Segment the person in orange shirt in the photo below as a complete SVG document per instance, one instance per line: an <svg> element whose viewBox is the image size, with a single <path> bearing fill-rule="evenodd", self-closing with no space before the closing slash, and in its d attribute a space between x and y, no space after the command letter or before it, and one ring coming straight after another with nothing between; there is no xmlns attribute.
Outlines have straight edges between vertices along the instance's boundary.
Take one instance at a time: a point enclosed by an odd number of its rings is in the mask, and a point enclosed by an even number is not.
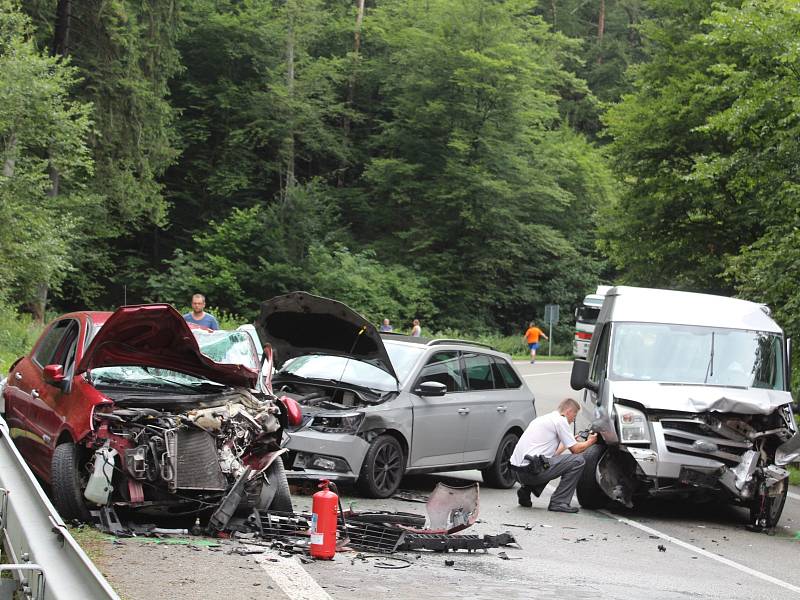
<svg viewBox="0 0 800 600"><path fill-rule="evenodd" d="M539 337L543 338L544 340L548 340L548 338L540 328L536 327L535 322L531 321L529 327L525 333L524 338L530 349L531 360L531 364L535 363L536 356L536 352L539 346Z"/></svg>

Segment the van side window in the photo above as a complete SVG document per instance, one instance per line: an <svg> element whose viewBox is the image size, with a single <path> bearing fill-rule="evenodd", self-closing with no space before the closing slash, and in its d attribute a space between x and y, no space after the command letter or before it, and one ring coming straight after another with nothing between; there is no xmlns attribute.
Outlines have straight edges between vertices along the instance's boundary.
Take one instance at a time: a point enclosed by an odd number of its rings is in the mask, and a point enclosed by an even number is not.
<svg viewBox="0 0 800 600"><path fill-rule="evenodd" d="M599 379L606 370L607 366L610 331L611 328L609 323L605 323L602 327L598 344L591 368L590 375L590 380L599 383ZM595 330L595 335L598 333Z"/></svg>

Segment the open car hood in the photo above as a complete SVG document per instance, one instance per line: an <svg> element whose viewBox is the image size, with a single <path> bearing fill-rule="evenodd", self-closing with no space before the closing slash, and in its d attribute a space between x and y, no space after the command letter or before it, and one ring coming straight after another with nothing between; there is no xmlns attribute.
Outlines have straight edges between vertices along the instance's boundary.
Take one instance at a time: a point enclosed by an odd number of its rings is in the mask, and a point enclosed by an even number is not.
<svg viewBox="0 0 800 600"><path fill-rule="evenodd" d="M659 410L668 410L694 413L709 412L751 414L770 414L780 407L792 402L790 392L758 388L738 388L718 386L684 385L644 381L613 381L611 391L616 398L621 398L641 403L646 409Z"/></svg>
<svg viewBox="0 0 800 600"><path fill-rule="evenodd" d="M288 360L302 355L321 354L349 357L372 365L397 378L385 347L376 328L363 317L342 303L303 292L294 292L262 302L260 314L255 323L260 338L263 342L271 344L276 354L276 366L280 366Z"/></svg>
<svg viewBox="0 0 800 600"><path fill-rule="evenodd" d="M172 306L165 304L150 304L148 305L125 306L118 309L111 315L91 342L77 368L77 375L93 368L115 366L137 366L161 368L199 377L230 386L255 387L258 373L243 365L218 363L203 355L194 336L185 320Z"/></svg>

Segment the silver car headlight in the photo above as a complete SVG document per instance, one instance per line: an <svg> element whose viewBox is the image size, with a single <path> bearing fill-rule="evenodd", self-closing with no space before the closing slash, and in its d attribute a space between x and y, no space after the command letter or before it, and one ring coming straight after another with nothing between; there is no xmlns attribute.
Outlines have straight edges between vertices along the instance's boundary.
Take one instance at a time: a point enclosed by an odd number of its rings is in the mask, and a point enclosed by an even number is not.
<svg viewBox="0 0 800 600"><path fill-rule="evenodd" d="M330 433L347 433L352 434L356 432L364 418L364 413L358 412L348 412L344 413L338 412L336 413L319 413L315 414L309 426L312 429L323 432Z"/></svg>
<svg viewBox="0 0 800 600"><path fill-rule="evenodd" d="M616 407L621 443L631 443L638 444L645 443L649 444L651 440L649 426L646 416L642 411L626 406L617 405Z"/></svg>

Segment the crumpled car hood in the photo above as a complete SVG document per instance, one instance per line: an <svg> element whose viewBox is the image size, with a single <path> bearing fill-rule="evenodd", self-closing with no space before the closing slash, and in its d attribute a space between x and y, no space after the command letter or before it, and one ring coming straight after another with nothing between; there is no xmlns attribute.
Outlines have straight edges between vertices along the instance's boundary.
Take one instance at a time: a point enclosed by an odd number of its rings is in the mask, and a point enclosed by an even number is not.
<svg viewBox="0 0 800 600"><path fill-rule="evenodd" d="M217 363L202 354L195 338L185 320L172 306L165 304L148 304L150 305L125 306L118 309L111 315L91 342L78 366L76 375L93 368L113 366L140 366L167 369L203 378L226 385L251 388L255 386L258 374L244 365L226 364Z"/></svg>
<svg viewBox="0 0 800 600"><path fill-rule="evenodd" d="M376 328L363 317L342 303L326 298L299 291L275 297L262 303L260 315L254 322L260 338L263 342L271 344L276 354L276 366L280 366L288 360L302 355L321 354L350 357L381 369L397 379L396 375L385 347Z"/></svg>
<svg viewBox="0 0 800 600"><path fill-rule="evenodd" d="M750 414L770 414L781 406L792 402L790 392L756 388L743 389L717 386L684 385L642 381L611 381L611 391L614 397L634 401L649 409L658 410L667 410L696 413L707 412Z"/></svg>

